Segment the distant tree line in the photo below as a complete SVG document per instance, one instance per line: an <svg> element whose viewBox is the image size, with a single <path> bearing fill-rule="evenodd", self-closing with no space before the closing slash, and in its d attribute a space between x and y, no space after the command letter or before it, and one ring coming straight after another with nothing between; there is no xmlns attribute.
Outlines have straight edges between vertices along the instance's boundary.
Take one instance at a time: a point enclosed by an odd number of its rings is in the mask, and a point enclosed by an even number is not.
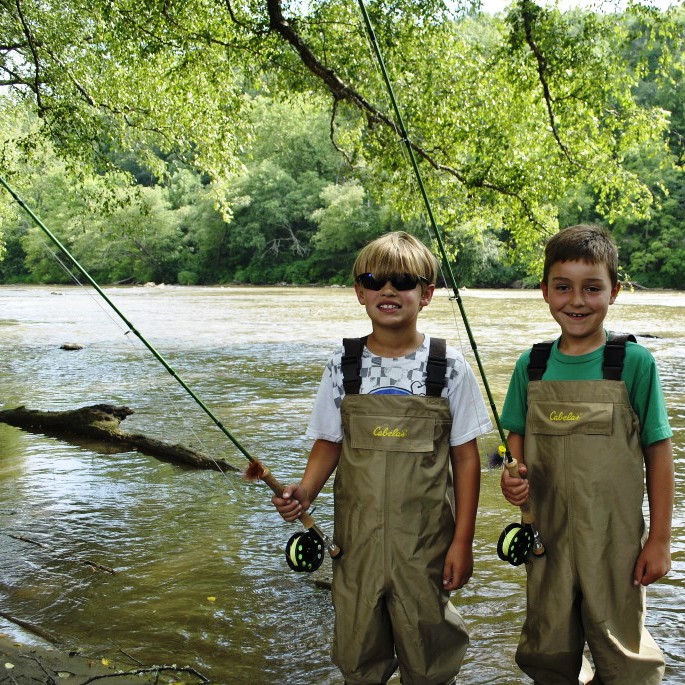
<svg viewBox="0 0 685 685"><path fill-rule="evenodd" d="M404 229L432 242L409 164L388 116L369 99L353 100L363 91L379 103L387 101L358 30L344 34L353 21L345 3L314 3L296 26L312 51L294 59L292 35L276 22L281 3L270 0L271 22L261 38L248 45L246 26L258 36L259 16L232 11L226 29L210 23L206 10L153 17L149 6L146 26L134 21L135 12L118 15L109 2L94 0L90 20L82 25L66 1L59 9L36 0L16 3L25 10L21 22L0 24L0 70L6 90L0 97L0 167L33 210L99 283L258 284L348 284L354 255L363 244L389 230ZM527 0L515 2L506 16L493 18L471 12L451 16L440 2L400 3L396 19L373 2L370 7L401 91L412 136L460 287L497 287L538 282L542 244L558 227L583 222L607 224L620 245L622 277L644 287L685 289L685 78L685 11L660 13L639 8L611 15L546 10ZM59 254L7 194L0 201L0 283L65 283L71 280L69 259ZM319 83L311 72L322 53L355 97L329 80ZM192 41L206 46L198 59Z"/></svg>

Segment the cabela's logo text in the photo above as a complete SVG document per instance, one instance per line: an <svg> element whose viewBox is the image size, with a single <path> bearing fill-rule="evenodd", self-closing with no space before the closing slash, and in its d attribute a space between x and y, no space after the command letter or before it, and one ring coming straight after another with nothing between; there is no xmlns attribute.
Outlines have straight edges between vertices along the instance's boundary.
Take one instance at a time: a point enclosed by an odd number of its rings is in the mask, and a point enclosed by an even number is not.
<svg viewBox="0 0 685 685"><path fill-rule="evenodd" d="M384 437L403 438L407 436L408 430L396 427L395 428L391 428L387 426L376 426L373 431L373 435L376 437Z"/></svg>
<svg viewBox="0 0 685 685"><path fill-rule="evenodd" d="M570 411L566 413L562 411L552 411L550 414L550 421L563 421L561 422L569 421L576 421L580 420L580 414L576 414Z"/></svg>

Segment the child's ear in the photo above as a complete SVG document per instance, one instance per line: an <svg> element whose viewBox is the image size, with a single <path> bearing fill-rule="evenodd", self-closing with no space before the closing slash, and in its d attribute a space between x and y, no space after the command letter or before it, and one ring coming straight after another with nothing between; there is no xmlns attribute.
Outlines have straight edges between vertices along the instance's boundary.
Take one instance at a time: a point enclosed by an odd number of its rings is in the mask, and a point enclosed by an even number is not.
<svg viewBox="0 0 685 685"><path fill-rule="evenodd" d="M423 291L420 304L422 308L426 306L431 302L435 289L435 284L430 284L426 285Z"/></svg>
<svg viewBox="0 0 685 685"><path fill-rule="evenodd" d="M540 288L542 292L543 297L546 303L548 300L548 286L546 282L541 280L540 284Z"/></svg>
<svg viewBox="0 0 685 685"><path fill-rule="evenodd" d="M358 300L361 305L365 305L364 290L360 283L355 283L354 286L356 295Z"/></svg>
<svg viewBox="0 0 685 685"><path fill-rule="evenodd" d="M609 303L613 304L621 288L621 283L617 282L612 288Z"/></svg>

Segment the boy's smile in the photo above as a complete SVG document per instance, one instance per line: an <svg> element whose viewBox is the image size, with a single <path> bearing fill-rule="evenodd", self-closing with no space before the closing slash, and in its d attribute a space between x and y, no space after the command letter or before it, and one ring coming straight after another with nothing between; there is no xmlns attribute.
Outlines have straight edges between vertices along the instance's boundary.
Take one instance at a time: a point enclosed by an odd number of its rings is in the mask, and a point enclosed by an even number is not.
<svg viewBox="0 0 685 685"><path fill-rule="evenodd" d="M605 343L604 319L620 288L620 283L612 285L607 266L603 264L594 264L581 260L554 263L550 269L547 282L541 284L544 299L548 303L550 312L561 328L562 334L559 346L562 353L574 355L584 354L596 349Z"/></svg>
<svg viewBox="0 0 685 685"><path fill-rule="evenodd" d="M355 285L359 302L366 307L367 311L373 322L379 322L378 312L390 316L402 313L402 320L408 315L411 319L415 319L421 308L430 302L432 295L432 288L418 284L412 290L397 290L388 279L380 290L367 289L359 284ZM381 321L387 317L381 317Z"/></svg>
<svg viewBox="0 0 685 685"><path fill-rule="evenodd" d="M393 340L398 349L407 347L407 341L411 341L409 345L413 350L417 336L416 328L418 315L422 308L430 303L434 290L434 284L425 285L418 281L414 289L400 290L396 288L389 277L379 290L364 288L361 283L355 283L355 290L359 301L366 309L374 330L374 340L384 330L393 332ZM393 356L400 354L396 352Z"/></svg>

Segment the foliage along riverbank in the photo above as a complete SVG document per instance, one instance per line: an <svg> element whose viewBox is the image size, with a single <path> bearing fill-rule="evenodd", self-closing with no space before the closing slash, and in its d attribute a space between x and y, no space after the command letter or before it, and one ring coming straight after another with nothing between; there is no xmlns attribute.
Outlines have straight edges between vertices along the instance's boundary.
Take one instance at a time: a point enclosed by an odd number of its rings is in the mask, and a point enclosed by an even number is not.
<svg viewBox="0 0 685 685"><path fill-rule="evenodd" d="M426 238L421 200L399 147L394 117L381 109L387 97L353 4L267 2L259 8L208 8L193 0L173 12L135 0L125 12L108 2L92 2L87 16L68 1L55 8L35 4L29 25L18 8L9 8L0 36L10 55L0 69L7 90L0 94L0 166L50 228L101 283L160 282L190 284L348 283L352 257L361 245L389 229L406 228ZM540 244L559 227L585 221L610 225L619 244L625 277L648 287L685 288L685 246L681 227L685 221L683 57L685 10L660 12L638 3L610 12L548 9L529 0L515 0L505 13L493 18L470 6L398 2L390 17L380 4L369 7L424 170L424 179L461 286L499 287L539 277ZM0 282L69 282L70 276L46 251L38 230L9 203L0 203L1 253Z"/></svg>

